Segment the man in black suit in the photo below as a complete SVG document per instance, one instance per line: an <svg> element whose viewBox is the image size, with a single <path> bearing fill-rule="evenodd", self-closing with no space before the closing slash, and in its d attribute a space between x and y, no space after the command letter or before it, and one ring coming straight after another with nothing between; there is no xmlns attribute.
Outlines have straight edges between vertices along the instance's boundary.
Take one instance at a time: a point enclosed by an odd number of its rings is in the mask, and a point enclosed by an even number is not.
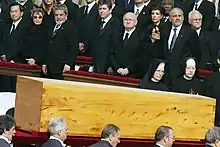
<svg viewBox="0 0 220 147"><path fill-rule="evenodd" d="M117 6L123 10L129 7L132 7L134 4L134 0L115 0L115 2L116 6Z"/></svg>
<svg viewBox="0 0 220 147"><path fill-rule="evenodd" d="M209 0L189 0L184 4L183 11L185 15L185 24L188 24L188 16L189 12L193 10L197 10L201 13L203 17L202 28L204 30L212 30L212 23L214 22L215 16L215 7L213 3L208 1Z"/></svg>
<svg viewBox="0 0 220 147"><path fill-rule="evenodd" d="M23 20L27 23L30 23L31 21L31 10L33 9L34 5L32 1L33 0L18 0L18 3L22 5L24 10Z"/></svg>
<svg viewBox="0 0 220 147"><path fill-rule="evenodd" d="M76 29L72 23L70 22L72 21L67 20L68 14L68 9L66 5L64 4L59 4L61 5L57 5L54 12L56 24L50 28L48 35L49 41L46 49L46 53L44 61L44 65L42 65L42 69L43 73L47 75L48 78L60 79L64 79L62 74L66 71L70 71L69 70L74 67L76 60L78 45L77 33Z"/></svg>
<svg viewBox="0 0 220 147"><path fill-rule="evenodd" d="M175 140L174 131L171 127L167 126L160 126L157 130L155 134L154 140L155 138L156 144L155 143L154 147L172 147L172 145Z"/></svg>
<svg viewBox="0 0 220 147"><path fill-rule="evenodd" d="M164 19L164 22L169 22L169 15L170 11L174 8L174 0L162 0L162 4L164 8L165 12L164 17L163 21Z"/></svg>
<svg viewBox="0 0 220 147"><path fill-rule="evenodd" d="M95 32L96 36L93 41L92 48L92 56L94 68L94 72L101 73L106 73L108 67L110 63L109 59L111 51L111 50L115 50L119 49L120 45L120 37L122 30L122 26L120 20L117 19L112 16L111 11L112 5L111 0L99 0L99 14L101 19L97 25L95 26L97 27Z"/></svg>
<svg viewBox="0 0 220 147"><path fill-rule="evenodd" d="M191 57L189 56L195 57L199 62L200 58L200 54L198 36L195 30L194 30L188 26L184 26L183 23L184 18L182 9L177 8L173 8L170 13L169 20L170 18L171 24L172 25L168 25L165 29L165 26L161 33L161 37L164 41L164 58L168 61L169 67L169 73L165 79L168 85L169 85L175 81L180 75L180 64L182 60L186 57ZM168 79L168 75L170 76Z"/></svg>
<svg viewBox="0 0 220 147"><path fill-rule="evenodd" d="M1 61L5 61L15 63L25 63L24 57L23 56L21 52L22 42L22 33L26 25L26 24L23 18L23 10L24 12L23 6L17 3L14 3L10 5L10 15L11 19L5 23L3 25L2 31L0 36L0 55ZM9 92L15 92L16 86L16 79L15 77L5 76L1 76L0 79L1 80L0 85L0 91Z"/></svg>
<svg viewBox="0 0 220 147"><path fill-rule="evenodd" d="M141 31L146 30L146 29L151 22L151 17L150 10L151 8L154 4L153 0L149 0L146 4L144 0L135 0L135 2L134 6L131 6L126 9L126 12L131 12L135 13L138 17L138 21L137 28L138 29Z"/></svg>
<svg viewBox="0 0 220 147"><path fill-rule="evenodd" d="M210 38L211 40L210 34L211 36L210 32L206 31L201 28L203 19L202 15L199 11L195 10L190 12L188 18L189 16L189 23L194 30L196 30L197 34L198 34L200 46L201 52L201 58L199 64L199 68L202 69L211 70L212 66L213 68L212 62L212 58L213 60L214 56L211 51L211 47L210 42L211 44Z"/></svg>
<svg viewBox="0 0 220 147"><path fill-rule="evenodd" d="M115 0L111 0L112 4L112 13L113 17L117 17L120 21L121 20L123 19L124 11L125 10L123 10L115 4Z"/></svg>
<svg viewBox="0 0 220 147"><path fill-rule="evenodd" d="M116 147L119 142L120 144L120 131L119 127L113 124L110 124L106 125L102 131L101 136L101 140L96 143L89 146L90 147Z"/></svg>
<svg viewBox="0 0 220 147"><path fill-rule="evenodd" d="M123 20L124 27L125 29L123 34L122 34L120 39L123 40L122 42L121 48L117 48L111 55L111 66L115 73L119 75L124 76L136 77L138 75L135 73L139 72L135 69L137 61L138 60L141 53L142 53L139 49L139 43L141 39L139 34L136 29L137 21L137 17L134 13L130 12L129 12L124 15Z"/></svg>
<svg viewBox="0 0 220 147"><path fill-rule="evenodd" d="M50 136L49 140L42 145L41 147L66 147L66 145L64 143L65 139L66 141L67 136L67 132L68 132L67 128L67 124L65 119L63 118L55 117L50 119L48 128Z"/></svg>
<svg viewBox="0 0 220 147"><path fill-rule="evenodd" d="M60 4L65 4L67 6L68 10L68 19L74 23L75 24L77 24L78 16L79 9L78 5L72 2L72 0L58 0L57 3Z"/></svg>
<svg viewBox="0 0 220 147"><path fill-rule="evenodd" d="M205 139L205 147L220 147L220 128L216 126L215 126L211 128L206 132Z"/></svg>
<svg viewBox="0 0 220 147"><path fill-rule="evenodd" d="M0 147L11 147L10 142L11 144L12 138L15 134L16 133L15 128L15 120L13 119L14 118L8 115L1 115L0 118Z"/></svg>
<svg viewBox="0 0 220 147"><path fill-rule="evenodd" d="M78 30L79 36L79 52L82 54L80 55L91 56L91 45L93 38L94 40L95 34L94 32L95 28L95 23L96 25L98 20L99 22L98 5L95 0L86 0L86 5L80 8L78 15L78 22L77 24L79 31Z"/></svg>

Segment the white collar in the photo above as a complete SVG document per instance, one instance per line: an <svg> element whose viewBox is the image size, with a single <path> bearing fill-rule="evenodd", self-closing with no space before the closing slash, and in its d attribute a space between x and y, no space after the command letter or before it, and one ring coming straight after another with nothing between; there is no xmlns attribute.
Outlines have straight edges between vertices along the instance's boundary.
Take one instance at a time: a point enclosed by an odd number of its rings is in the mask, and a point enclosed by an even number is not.
<svg viewBox="0 0 220 147"><path fill-rule="evenodd" d="M113 10L115 6L115 4L112 4L112 6L111 10Z"/></svg>
<svg viewBox="0 0 220 147"><path fill-rule="evenodd" d="M148 6L148 4L152 1L150 0L146 2L143 4L146 6Z"/></svg>
<svg viewBox="0 0 220 147"><path fill-rule="evenodd" d="M129 34L128 37L129 39L131 35L135 30L136 29L135 26L132 30L128 31L125 30L123 38L123 41L127 33Z"/></svg>
<svg viewBox="0 0 220 147"><path fill-rule="evenodd" d="M111 14L106 18L101 20L106 22L104 23L106 23L112 18L112 14Z"/></svg>
<svg viewBox="0 0 220 147"><path fill-rule="evenodd" d="M198 8L199 7L203 1L204 0L199 0L197 3ZM196 3L195 1L194 4Z"/></svg>
<svg viewBox="0 0 220 147"><path fill-rule="evenodd" d="M172 31L175 27L176 28L178 32L181 28L182 26L182 24L176 27L172 25Z"/></svg>
<svg viewBox="0 0 220 147"><path fill-rule="evenodd" d="M135 4L134 7L134 11L136 14L136 12L138 8L140 14L142 10L145 6L145 4L141 5L140 7L137 7Z"/></svg>
<svg viewBox="0 0 220 147"><path fill-rule="evenodd" d="M20 2L18 1L19 4L23 6L26 4L27 0L24 2Z"/></svg>
<svg viewBox="0 0 220 147"><path fill-rule="evenodd" d="M12 142L9 140L9 139L2 135L0 135L0 138L4 140L9 144Z"/></svg>
<svg viewBox="0 0 220 147"><path fill-rule="evenodd" d="M151 80L152 81L156 83L160 82L159 81L152 77Z"/></svg>
<svg viewBox="0 0 220 147"><path fill-rule="evenodd" d="M201 26L200 28L196 30L196 31L199 37L201 30Z"/></svg>
<svg viewBox="0 0 220 147"><path fill-rule="evenodd" d="M53 139L59 141L63 147L66 147L66 144L62 143L64 142L59 139L59 138L52 136L51 135L49 139Z"/></svg>
<svg viewBox="0 0 220 147"><path fill-rule="evenodd" d="M155 144L160 147L164 147L164 146L158 143Z"/></svg>
<svg viewBox="0 0 220 147"><path fill-rule="evenodd" d="M186 79L188 81L192 80L193 78L194 77L190 78L186 76L185 77L185 73L183 77L185 78L183 79Z"/></svg>
<svg viewBox="0 0 220 147"><path fill-rule="evenodd" d="M12 23L15 25L15 30L22 19L21 17L20 19L15 22Z"/></svg>
<svg viewBox="0 0 220 147"><path fill-rule="evenodd" d="M65 0L60 0L59 2L62 4L63 4L67 1Z"/></svg>
<svg viewBox="0 0 220 147"><path fill-rule="evenodd" d="M92 2L88 4L87 4L89 8L92 8L96 3L96 1L94 1Z"/></svg>

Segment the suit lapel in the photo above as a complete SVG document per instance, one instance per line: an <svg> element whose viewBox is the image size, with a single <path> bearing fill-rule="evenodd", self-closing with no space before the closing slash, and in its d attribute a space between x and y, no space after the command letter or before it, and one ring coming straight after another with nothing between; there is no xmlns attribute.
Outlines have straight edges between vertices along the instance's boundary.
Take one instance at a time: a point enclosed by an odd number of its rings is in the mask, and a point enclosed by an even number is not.
<svg viewBox="0 0 220 147"><path fill-rule="evenodd" d="M179 49L180 48L182 47L179 47L180 46L181 46L183 42L184 41L182 41L184 37L183 33L184 35L184 27L182 26L179 33L175 43L174 45L174 50L173 51L177 50L175 48L177 48L177 44Z"/></svg>
<svg viewBox="0 0 220 147"><path fill-rule="evenodd" d="M113 21L113 18L112 18L106 23L105 27L101 30L100 31L100 37L105 31L106 33L106 29L107 31L111 25Z"/></svg>
<svg viewBox="0 0 220 147"><path fill-rule="evenodd" d="M86 19L87 19L92 16L95 12L96 10L97 12L98 7L97 9L97 4L93 5L93 6L90 11L89 14L86 15ZM85 5L84 8L83 10L85 9ZM85 11L83 11L83 12L84 12Z"/></svg>

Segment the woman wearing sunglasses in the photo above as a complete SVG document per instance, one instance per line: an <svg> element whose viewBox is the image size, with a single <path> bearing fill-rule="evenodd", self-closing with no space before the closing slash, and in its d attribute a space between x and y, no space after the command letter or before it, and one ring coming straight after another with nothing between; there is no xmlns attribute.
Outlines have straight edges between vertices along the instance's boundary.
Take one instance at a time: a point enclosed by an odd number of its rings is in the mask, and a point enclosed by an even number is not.
<svg viewBox="0 0 220 147"><path fill-rule="evenodd" d="M32 11L32 22L30 26L28 26L24 33L24 38L21 40L23 40L22 49L23 56L25 57L27 64L32 65L36 65L34 64L41 65L42 57L44 52L44 48L46 45L47 36L47 32L45 26L42 24L44 16L44 11L40 8L34 8Z"/></svg>

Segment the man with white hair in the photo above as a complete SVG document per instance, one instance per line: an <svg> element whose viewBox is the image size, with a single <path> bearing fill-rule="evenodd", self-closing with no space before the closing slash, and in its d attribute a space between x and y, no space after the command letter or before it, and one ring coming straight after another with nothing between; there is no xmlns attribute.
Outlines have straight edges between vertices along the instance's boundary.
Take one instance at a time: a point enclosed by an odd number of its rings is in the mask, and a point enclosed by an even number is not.
<svg viewBox="0 0 220 147"><path fill-rule="evenodd" d="M220 128L216 126L215 126L211 128L206 132L205 139L205 147L220 147Z"/></svg>
<svg viewBox="0 0 220 147"><path fill-rule="evenodd" d="M191 11L188 16L189 24L190 24L192 29L193 29L197 32L199 39L200 46L201 52L201 58L199 63L199 67L200 69L204 69L209 70L212 66L212 60L214 57L211 51L211 46L210 42L211 36L210 32L204 30L202 27L203 16L202 15L199 11L195 10L193 11Z"/></svg>
<svg viewBox="0 0 220 147"><path fill-rule="evenodd" d="M64 141L66 140L67 136L67 124L65 119L64 118L54 117L55 118L51 118L49 122L48 131L49 129L50 136L49 140L40 147L65 147Z"/></svg>

